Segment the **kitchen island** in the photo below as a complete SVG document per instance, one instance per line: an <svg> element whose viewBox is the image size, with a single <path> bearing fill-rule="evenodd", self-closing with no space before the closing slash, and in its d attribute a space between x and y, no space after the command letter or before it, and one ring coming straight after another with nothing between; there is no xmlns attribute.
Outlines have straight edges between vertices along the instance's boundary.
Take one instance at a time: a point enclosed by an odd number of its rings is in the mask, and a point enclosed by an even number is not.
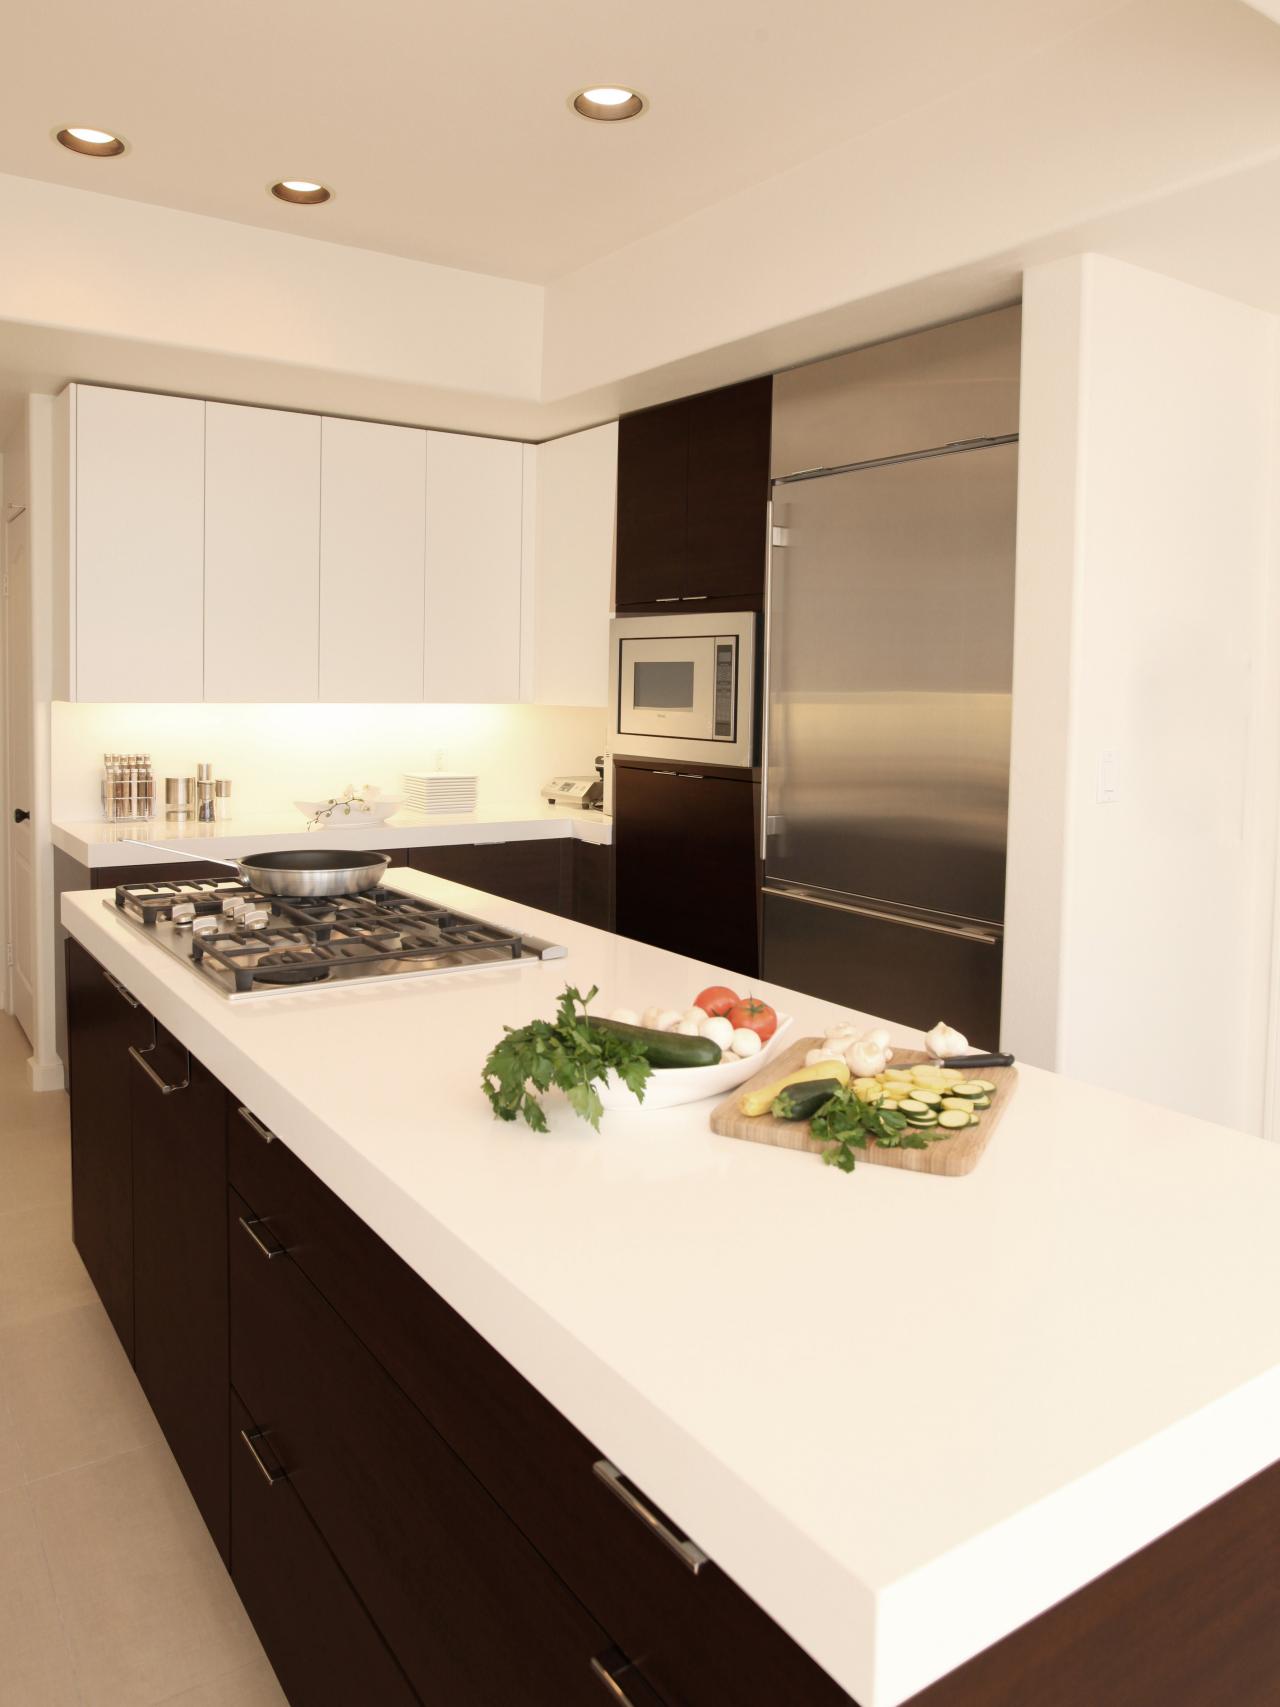
<svg viewBox="0 0 1280 1707"><path fill-rule="evenodd" d="M955 1180L862 1165L848 1178L805 1156L713 1136L707 1103L660 1113L608 1114L598 1135L557 1106L545 1137L495 1122L479 1089L480 1063L504 1026L551 1014L563 983L601 987L597 1007L686 1004L715 969L414 872L392 872L395 885L565 943L567 959L355 988L303 990L234 1006L149 945L94 892L63 896L63 924L82 947L194 1060L188 1091L216 1080L278 1142L245 1155L295 1158L493 1348L659 1512L801 1648L862 1707L895 1707L929 1687L928 1703L1265 1701L1277 1686L1276 1470L1280 1438L1280 1150L1242 1135L1028 1068L978 1170ZM1157 1664L1121 1691L1099 1652L1093 1694L1055 1695L1034 1648L1003 1694L980 1667L1045 1629L1048 1654L1108 1644L1107 1612L1076 1592L1200 1512L1207 1580L1184 1605L1151 1565L1152 1600L1124 1582L1117 1602L1139 1666L1146 1623L1155 1657L1208 1692L1155 1695ZM262 1205L233 1203L277 1274L295 1266ZM802 1034L822 1031L831 1005L759 986ZM1039 1615L1071 1595L1084 1608L1072 1639ZM665 1696L599 1662L636 1706ZM231 1262L233 1377L237 1264L257 1253L236 1234ZM251 1425L266 1478L289 1472L287 1441L277 1465ZM1190 1607L1212 1620L1209 1664ZM81 1066L72 1040L73 1146ZM1225 1612L1212 1599L1225 1574L1234 1598ZM797 1706L837 1699L815 1687Z"/></svg>

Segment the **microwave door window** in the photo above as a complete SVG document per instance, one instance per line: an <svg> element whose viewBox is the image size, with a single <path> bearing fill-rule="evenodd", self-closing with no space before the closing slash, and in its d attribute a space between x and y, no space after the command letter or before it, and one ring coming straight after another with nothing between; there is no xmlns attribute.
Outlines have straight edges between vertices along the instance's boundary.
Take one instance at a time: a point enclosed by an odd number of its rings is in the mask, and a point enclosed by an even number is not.
<svg viewBox="0 0 1280 1707"><path fill-rule="evenodd" d="M695 666L691 660L674 661L636 661L633 668L632 703L636 710L693 710L695 702Z"/></svg>

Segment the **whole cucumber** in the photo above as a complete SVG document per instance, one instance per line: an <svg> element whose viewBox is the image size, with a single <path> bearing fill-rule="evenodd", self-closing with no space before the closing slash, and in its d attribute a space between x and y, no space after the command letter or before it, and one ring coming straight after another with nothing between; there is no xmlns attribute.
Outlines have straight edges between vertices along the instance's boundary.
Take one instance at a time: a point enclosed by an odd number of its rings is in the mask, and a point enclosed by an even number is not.
<svg viewBox="0 0 1280 1707"><path fill-rule="evenodd" d="M773 1102L770 1112L777 1119L787 1121L798 1121L812 1118L842 1087L839 1080L831 1078L792 1085L784 1089Z"/></svg>
<svg viewBox="0 0 1280 1707"><path fill-rule="evenodd" d="M708 1066L720 1063L722 1052L720 1047L709 1039L661 1031L590 1015L588 1022L591 1026L616 1033L637 1043L652 1067L666 1069Z"/></svg>

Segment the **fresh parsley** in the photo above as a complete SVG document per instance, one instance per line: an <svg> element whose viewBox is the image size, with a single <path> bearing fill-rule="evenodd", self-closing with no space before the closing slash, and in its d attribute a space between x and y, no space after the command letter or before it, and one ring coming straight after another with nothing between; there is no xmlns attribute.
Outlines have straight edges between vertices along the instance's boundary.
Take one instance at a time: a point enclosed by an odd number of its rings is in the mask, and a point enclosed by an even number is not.
<svg viewBox="0 0 1280 1707"><path fill-rule="evenodd" d="M810 1127L812 1138L829 1146L823 1152L823 1162L850 1173L856 1166L855 1150L866 1150L868 1140L874 1140L880 1148L927 1148L929 1138L910 1127L907 1117L895 1111L881 1111L875 1103L862 1100L846 1085L836 1091L828 1102L812 1117Z"/></svg>
<svg viewBox="0 0 1280 1707"><path fill-rule="evenodd" d="M511 1122L521 1116L534 1131L545 1132L549 1124L539 1098L552 1087L562 1089L575 1112L598 1130L603 1109L594 1085L612 1070L641 1101L651 1068L639 1045L621 1034L590 1024L585 1009L598 992L594 985L584 998L575 987L565 987L554 1022L538 1021L517 1029L509 1027L483 1064L482 1086L497 1118Z"/></svg>

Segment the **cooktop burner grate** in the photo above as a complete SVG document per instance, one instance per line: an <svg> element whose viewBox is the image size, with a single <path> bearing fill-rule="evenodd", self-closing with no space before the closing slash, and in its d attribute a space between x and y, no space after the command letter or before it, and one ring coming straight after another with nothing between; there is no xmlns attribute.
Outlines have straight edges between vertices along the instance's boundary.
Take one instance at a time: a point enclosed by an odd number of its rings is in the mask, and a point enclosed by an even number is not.
<svg viewBox="0 0 1280 1707"><path fill-rule="evenodd" d="M435 901L381 886L350 897L305 898L263 895L235 879L196 879L117 886L114 907L228 995L265 994L292 986L447 971L493 963L512 963L564 955L564 949L457 911Z"/></svg>

